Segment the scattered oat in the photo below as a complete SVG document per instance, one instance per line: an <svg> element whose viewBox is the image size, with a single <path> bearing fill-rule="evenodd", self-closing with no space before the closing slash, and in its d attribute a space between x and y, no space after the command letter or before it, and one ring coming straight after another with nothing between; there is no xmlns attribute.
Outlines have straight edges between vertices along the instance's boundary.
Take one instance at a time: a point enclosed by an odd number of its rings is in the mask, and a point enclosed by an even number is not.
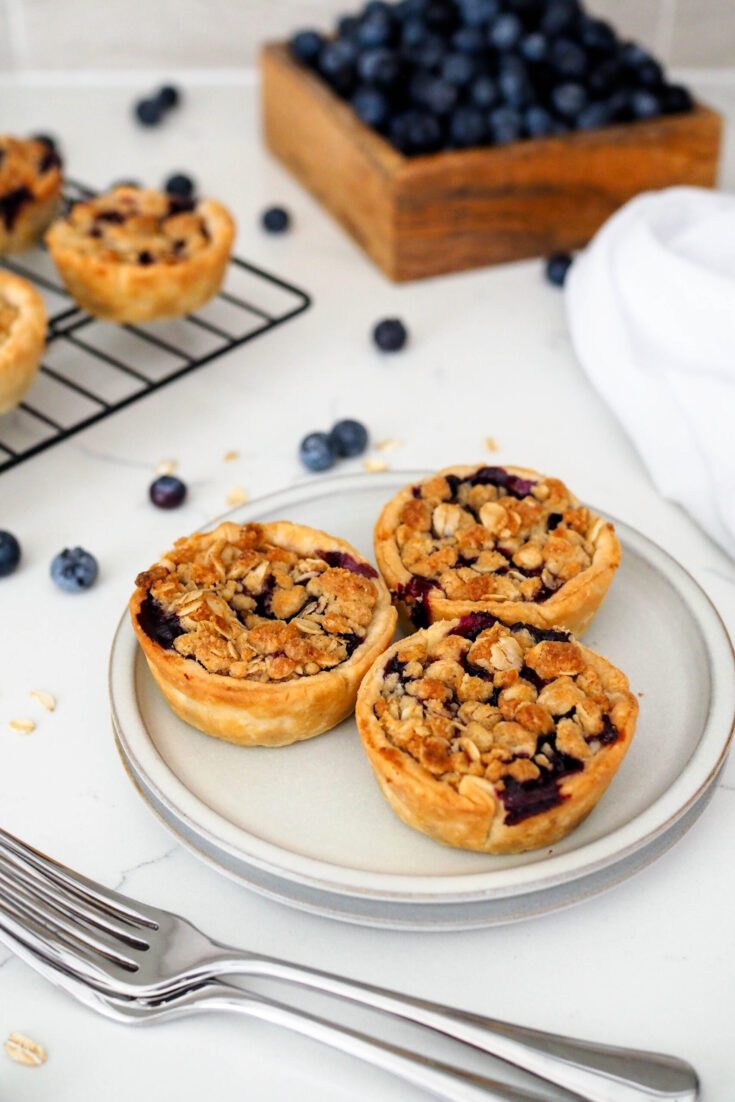
<svg viewBox="0 0 735 1102"><path fill-rule="evenodd" d="M231 462L237 460L239 457L239 451L231 450L226 452L223 458L225 462Z"/></svg>
<svg viewBox="0 0 735 1102"><path fill-rule="evenodd" d="M10 721L9 725L11 729L19 733L29 734L35 730L36 724L31 718L22 718Z"/></svg>
<svg viewBox="0 0 735 1102"><path fill-rule="evenodd" d="M369 457L364 461L363 466L366 471L372 473L378 473L388 470L389 464L384 460L373 457Z"/></svg>
<svg viewBox="0 0 735 1102"><path fill-rule="evenodd" d="M52 712L56 709L56 699L51 693L41 690L32 690L29 695L39 701L39 702L47 711Z"/></svg>
<svg viewBox="0 0 735 1102"><path fill-rule="evenodd" d="M244 504L248 500L248 496L245 490L241 486L236 486L227 494L226 501L227 504L234 507Z"/></svg>
<svg viewBox="0 0 735 1102"><path fill-rule="evenodd" d="M167 475L171 475L178 469L178 461L173 459L168 459L160 461L155 469L155 473L160 476Z"/></svg>
<svg viewBox="0 0 735 1102"><path fill-rule="evenodd" d="M485 449L489 452L493 453L499 451L499 446L495 438L491 437L485 437Z"/></svg>
<svg viewBox="0 0 735 1102"><path fill-rule="evenodd" d="M47 1061L47 1054L44 1048L38 1043L18 1032L13 1032L4 1043L5 1050L10 1059L19 1064L30 1067L39 1067Z"/></svg>
<svg viewBox="0 0 735 1102"><path fill-rule="evenodd" d="M402 446L402 441L395 439L387 439L377 443L375 446L377 451L385 452L394 450Z"/></svg>

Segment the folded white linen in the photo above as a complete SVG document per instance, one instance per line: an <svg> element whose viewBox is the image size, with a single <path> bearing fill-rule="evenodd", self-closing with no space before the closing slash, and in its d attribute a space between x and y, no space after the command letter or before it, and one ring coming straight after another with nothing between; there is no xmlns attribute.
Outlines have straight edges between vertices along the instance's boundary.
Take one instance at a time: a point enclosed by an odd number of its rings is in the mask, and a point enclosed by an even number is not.
<svg viewBox="0 0 735 1102"><path fill-rule="evenodd" d="M731 556L735 557L735 195L682 187L637 196L610 218L572 265L566 281L565 299L572 342L581 365L629 433L661 494L683 506Z"/></svg>

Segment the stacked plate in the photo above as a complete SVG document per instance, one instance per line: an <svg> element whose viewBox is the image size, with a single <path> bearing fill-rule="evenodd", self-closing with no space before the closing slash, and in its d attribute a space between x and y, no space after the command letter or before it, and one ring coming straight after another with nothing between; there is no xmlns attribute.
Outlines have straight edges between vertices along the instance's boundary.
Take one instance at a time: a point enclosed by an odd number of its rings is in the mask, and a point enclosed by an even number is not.
<svg viewBox="0 0 735 1102"><path fill-rule="evenodd" d="M148 672L125 613L111 649L110 686L114 732L126 768L145 800L182 842L208 863L253 889L292 906L352 923L395 928L447 930L504 924L565 907L612 887L652 862L688 830L707 804L731 738L735 705L735 664L727 633L712 605L694 580L659 547L617 520L624 558L608 598L584 640L626 672L642 706L638 730L629 753L600 805L572 835L552 848L516 856L493 857L444 848L403 825L384 803L373 778L352 719L317 739L282 749L243 749L202 735L171 714ZM383 504L405 483L423 478L424 471L323 479L260 499L229 514L237 522L287 519L341 535L371 558L372 528Z"/></svg>

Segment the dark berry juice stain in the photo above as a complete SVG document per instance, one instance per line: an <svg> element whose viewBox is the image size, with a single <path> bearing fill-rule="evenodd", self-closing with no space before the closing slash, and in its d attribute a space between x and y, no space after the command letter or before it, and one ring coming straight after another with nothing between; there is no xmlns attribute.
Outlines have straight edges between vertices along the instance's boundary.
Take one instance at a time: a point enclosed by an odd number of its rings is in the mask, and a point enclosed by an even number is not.
<svg viewBox="0 0 735 1102"><path fill-rule="evenodd" d="M189 197L169 195L168 214L173 215L178 213L195 211L196 203L196 199Z"/></svg>
<svg viewBox="0 0 735 1102"><path fill-rule="evenodd" d="M115 210L111 210L107 211L101 211L95 215L95 220L112 224L121 224L126 221L127 215L121 211Z"/></svg>
<svg viewBox="0 0 735 1102"><path fill-rule="evenodd" d="M62 163L61 159L57 151L50 147L46 147L39 161L39 172L43 174L54 168L61 167Z"/></svg>
<svg viewBox="0 0 735 1102"><path fill-rule="evenodd" d="M347 553L336 550L316 550L315 555L320 558L333 568L343 568L355 574L368 578L378 578L377 571L368 563L359 562L354 557Z"/></svg>
<svg viewBox="0 0 735 1102"><path fill-rule="evenodd" d="M272 609L271 601L275 584L273 578L268 578L262 590L255 598L256 604L255 611L258 616L270 619L275 619Z"/></svg>
<svg viewBox="0 0 735 1102"><path fill-rule="evenodd" d="M512 474L500 467L483 467L467 480L471 486L482 485L493 485L503 490L511 496L521 499L527 496L532 492L535 482Z"/></svg>
<svg viewBox="0 0 735 1102"><path fill-rule="evenodd" d="M454 628L452 633L468 639L473 640L482 632L492 627L498 622L496 617L489 613L481 612L477 612L461 617L456 627Z"/></svg>
<svg viewBox="0 0 735 1102"><path fill-rule="evenodd" d="M32 199L32 192L24 185L13 189L0 198L0 215L6 230L11 231L14 226L20 212L25 203Z"/></svg>
<svg viewBox="0 0 735 1102"><path fill-rule="evenodd" d="M526 630L537 644L544 641L567 642L571 641L571 633L562 630L554 629L543 629L521 622L517 622L511 625L511 631Z"/></svg>
<svg viewBox="0 0 735 1102"><path fill-rule="evenodd" d="M138 616L138 622L141 628L150 639L165 649L171 649L176 638L186 632L176 615L168 612L154 599L149 594L142 603Z"/></svg>
<svg viewBox="0 0 735 1102"><path fill-rule="evenodd" d="M397 586L396 596L406 604L409 616L415 627L420 628L428 627L430 623L430 611L428 599L430 591L438 586L435 581L414 576L407 584Z"/></svg>
<svg viewBox="0 0 735 1102"><path fill-rule="evenodd" d="M549 515L548 522L548 529L552 531L556 529L563 520L563 514L553 513Z"/></svg>
<svg viewBox="0 0 735 1102"><path fill-rule="evenodd" d="M519 782L510 777L505 777L505 787L500 796L505 809L505 825L510 826L515 825L533 816L547 811L561 804L565 798L559 790L559 782L567 776L580 772L584 767L581 761L557 750L555 746L550 757L551 769L541 769L541 776L533 781Z"/></svg>
<svg viewBox="0 0 735 1102"><path fill-rule="evenodd" d="M611 745L618 741L620 733L614 725L608 715L604 715L604 722L603 731L596 736L592 736L588 741L592 741L595 737L602 745L606 746Z"/></svg>

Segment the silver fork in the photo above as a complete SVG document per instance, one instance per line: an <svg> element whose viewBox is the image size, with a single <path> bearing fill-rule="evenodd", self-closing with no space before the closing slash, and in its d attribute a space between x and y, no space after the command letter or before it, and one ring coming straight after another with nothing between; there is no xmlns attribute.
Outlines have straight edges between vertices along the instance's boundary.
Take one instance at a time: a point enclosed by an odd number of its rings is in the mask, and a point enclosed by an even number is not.
<svg viewBox="0 0 735 1102"><path fill-rule="evenodd" d="M286 981L399 1017L460 1041L593 1102L695 1102L699 1095L698 1077L689 1064L674 1057L582 1041L513 1025L273 958L227 947L212 940L183 918L116 893L64 867L0 829L0 936L75 978L100 996L126 997L148 1007L188 1005L189 989L206 990L209 1005L210 981L225 974L257 976ZM250 1001L248 1005L261 1006L261 999L231 988Z"/></svg>

